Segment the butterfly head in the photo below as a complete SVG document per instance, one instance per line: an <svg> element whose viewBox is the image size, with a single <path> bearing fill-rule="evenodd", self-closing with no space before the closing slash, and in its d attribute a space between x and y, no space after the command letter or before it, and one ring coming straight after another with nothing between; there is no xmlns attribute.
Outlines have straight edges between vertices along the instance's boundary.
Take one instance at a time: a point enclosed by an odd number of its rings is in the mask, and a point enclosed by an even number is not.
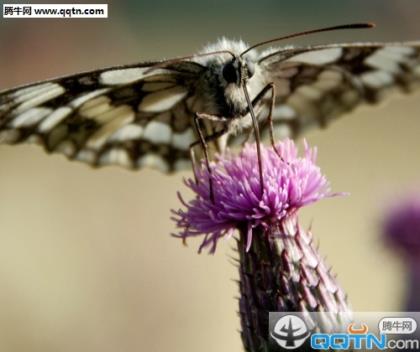
<svg viewBox="0 0 420 352"><path fill-rule="evenodd" d="M224 80L229 84L233 83L239 86L248 79L249 79L254 75L255 71L255 63L249 60L245 60L239 57L236 57L224 64L222 71L222 75Z"/></svg>

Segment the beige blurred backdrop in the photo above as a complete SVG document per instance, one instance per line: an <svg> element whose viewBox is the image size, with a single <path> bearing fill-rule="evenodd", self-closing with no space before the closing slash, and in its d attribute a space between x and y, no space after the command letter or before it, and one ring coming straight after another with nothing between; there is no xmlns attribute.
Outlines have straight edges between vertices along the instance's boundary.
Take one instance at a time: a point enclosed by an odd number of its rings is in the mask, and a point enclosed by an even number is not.
<svg viewBox="0 0 420 352"><path fill-rule="evenodd" d="M170 219L170 209L179 207L176 190L185 190L181 179L191 173L166 176L154 171L130 172L113 167L95 170L57 155L48 156L37 146L0 146L0 351L14 352L127 351L241 351L237 310L236 268L227 260L235 241L222 242L216 255L196 254L197 242L190 242L187 248L169 234L176 229ZM0 20L0 89L47 78L105 66L188 54L223 35L253 42L274 36L316 27L369 20L377 23L379 28L369 31L338 32L301 39L297 43L316 43L337 41L384 40L391 41L420 39L418 20L420 3L414 0L328 1L295 0L223 1L175 1L156 0L149 2L131 0L109 3L109 18L100 20ZM378 222L382 209L401 194L420 186L420 115L420 94L392 99L385 107L362 108L332 124L328 130L311 132L307 136L308 142L319 147L319 163L329 178L335 191L348 191L352 196L325 200L302 211L302 222L307 225L311 223L321 249L347 292L354 308L358 310L397 310L402 306L405 283L404 267L393 253L385 249L379 239Z"/></svg>

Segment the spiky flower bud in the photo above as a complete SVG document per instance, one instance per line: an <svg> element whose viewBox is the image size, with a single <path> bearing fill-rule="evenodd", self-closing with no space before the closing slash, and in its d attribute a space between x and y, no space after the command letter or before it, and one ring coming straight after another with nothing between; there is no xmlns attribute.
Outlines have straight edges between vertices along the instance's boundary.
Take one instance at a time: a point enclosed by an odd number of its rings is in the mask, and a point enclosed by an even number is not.
<svg viewBox="0 0 420 352"><path fill-rule="evenodd" d="M268 347L268 313L272 311L329 312L325 316L325 325L337 325L339 318L336 312L350 312L344 293L323 261L314 245L311 232L303 229L298 222L297 212L301 207L331 195L328 182L316 164L316 149L310 149L306 143L303 157L298 156L297 149L293 141L288 140L275 145L280 155L272 148L262 147L263 171L263 191L261 191L257 154L255 145L246 145L238 156L230 152L218 156L212 164L212 177L214 185L214 201L209 195L209 174L203 166L198 172L198 183L189 178L185 184L195 192L196 197L187 203L179 196L185 208L174 212L174 219L181 231L177 236L185 240L190 237L203 236L203 240L199 249L208 248L213 253L220 238L233 235L236 231L240 231L238 240L240 283L240 314L244 347L248 351L266 351Z"/></svg>

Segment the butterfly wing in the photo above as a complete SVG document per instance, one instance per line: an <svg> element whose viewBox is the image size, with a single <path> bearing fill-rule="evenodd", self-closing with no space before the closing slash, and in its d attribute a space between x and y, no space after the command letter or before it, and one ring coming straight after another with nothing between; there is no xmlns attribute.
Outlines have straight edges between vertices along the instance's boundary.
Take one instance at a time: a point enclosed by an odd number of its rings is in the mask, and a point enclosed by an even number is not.
<svg viewBox="0 0 420 352"><path fill-rule="evenodd" d="M371 43L360 43L315 46L303 48L292 48L261 54L260 64L267 76L268 81L274 82L276 90L276 105L273 113L274 131L277 138L283 138L287 136L297 137L308 128L313 126L326 127L330 121L353 109L362 103L376 104L384 97L386 92L396 88L406 92L420 86L420 42L410 42L393 44ZM267 135L268 129L266 124L262 132Z"/></svg>
<svg viewBox="0 0 420 352"><path fill-rule="evenodd" d="M129 168L136 169L147 166L169 172L189 166L189 144L196 139L192 126L192 114L186 102L194 96L196 78L205 67L193 62L183 61L150 70L157 63L150 63L112 68L65 77L34 84L0 93L0 143L12 144L30 142L42 145L49 152L59 152L65 154L68 158L81 161L94 166L116 164Z"/></svg>

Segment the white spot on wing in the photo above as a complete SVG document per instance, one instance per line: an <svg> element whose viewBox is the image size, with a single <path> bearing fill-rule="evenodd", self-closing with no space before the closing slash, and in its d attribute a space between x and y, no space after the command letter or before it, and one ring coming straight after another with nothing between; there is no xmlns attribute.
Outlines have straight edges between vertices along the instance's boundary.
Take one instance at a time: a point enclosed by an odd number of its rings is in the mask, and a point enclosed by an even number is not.
<svg viewBox="0 0 420 352"><path fill-rule="evenodd" d="M36 91L42 91L46 88L50 87L55 84L54 83L46 82L48 83L43 83L28 87L19 89L12 93L11 92L11 96L15 98L24 96L28 94L32 93Z"/></svg>
<svg viewBox="0 0 420 352"><path fill-rule="evenodd" d="M391 84L393 83L393 78L391 74L389 72L377 70L377 71L368 72L361 75L361 78L364 83L368 86L372 88L378 89Z"/></svg>
<svg viewBox="0 0 420 352"><path fill-rule="evenodd" d="M32 126L36 124L45 117L53 111L49 108L42 107L38 107L36 108L32 108L26 111L19 115L15 118L9 123L9 126L16 128L28 127Z"/></svg>
<svg viewBox="0 0 420 352"><path fill-rule="evenodd" d="M386 46L382 49L381 50L383 53L385 55L397 58L397 57L400 58L408 56L415 53L415 48L407 45L408 46Z"/></svg>
<svg viewBox="0 0 420 352"><path fill-rule="evenodd" d="M394 73L398 73L400 70L399 63L401 58L397 58L384 54L386 49L382 49L375 52L364 60L366 65L376 69L380 69L389 72Z"/></svg>
<svg viewBox="0 0 420 352"><path fill-rule="evenodd" d="M342 48L336 47L338 48L331 48L316 50L309 51L304 53L298 54L285 61L294 62L298 62L313 65L323 65L334 62L339 59L342 53Z"/></svg>
<svg viewBox="0 0 420 352"><path fill-rule="evenodd" d="M100 165L116 164L119 165L126 167L131 167L131 160L126 150L122 148L112 148L101 155L99 162Z"/></svg>
<svg viewBox="0 0 420 352"><path fill-rule="evenodd" d="M77 108L81 106L81 105L85 103L89 100L94 98L107 92L111 89L108 88L102 88L82 95L74 99L74 100L70 102L69 106L73 108Z"/></svg>
<svg viewBox="0 0 420 352"><path fill-rule="evenodd" d="M61 95L65 92L65 89L57 84L53 84L50 88L43 90L38 95L38 92L34 91L33 97L27 100L24 100L12 113L16 115L26 110L36 106L44 103Z"/></svg>
<svg viewBox="0 0 420 352"><path fill-rule="evenodd" d="M146 67L142 68L136 67L138 68L125 68L102 72L99 78L101 84L110 85L114 85L125 84L135 82L144 78L151 76L168 72L167 70L159 69L154 70L150 70L150 67Z"/></svg>
<svg viewBox="0 0 420 352"><path fill-rule="evenodd" d="M287 105L279 105L281 106L276 106L273 111L273 121L280 120L291 120L295 118L296 117L296 113L294 109Z"/></svg>
<svg viewBox="0 0 420 352"><path fill-rule="evenodd" d="M132 124L127 124L129 125L124 126L115 132L109 139L110 142L124 142L130 140L138 139L142 136L143 132L143 128L141 126Z"/></svg>
<svg viewBox="0 0 420 352"><path fill-rule="evenodd" d="M169 144L169 143L171 139L171 130L169 126L163 123L156 121L150 121L144 130L143 139L148 140L153 143L162 143Z"/></svg>
<svg viewBox="0 0 420 352"><path fill-rule="evenodd" d="M39 132L47 132L51 130L69 115L72 111L72 109L68 107L61 107L54 111L43 120L38 127Z"/></svg>
<svg viewBox="0 0 420 352"><path fill-rule="evenodd" d="M173 88L158 92L149 94L143 99L139 105L138 110L146 112L158 112L167 110L171 108L180 101L187 95L188 91L185 87L180 87L178 86Z"/></svg>
<svg viewBox="0 0 420 352"><path fill-rule="evenodd" d="M58 84L54 83L45 83L37 85L31 87L20 89L13 93L12 94L11 96L14 97L16 103L21 103L32 98L36 97L36 96L55 89L55 88L60 87Z"/></svg>
<svg viewBox="0 0 420 352"><path fill-rule="evenodd" d="M141 157L140 157L137 163L138 167L140 168L144 167L148 167L159 170L159 171L164 172L168 172L169 170L169 166L165 160L160 156L156 154L147 154Z"/></svg>
<svg viewBox="0 0 420 352"><path fill-rule="evenodd" d="M188 150L191 143L195 141L197 139L196 138L192 129L188 128L185 132L181 133L174 133L172 137L172 145L176 148L177 148L181 150Z"/></svg>
<svg viewBox="0 0 420 352"><path fill-rule="evenodd" d="M108 71L101 73L100 78L100 83L108 85L124 84L133 82L141 79L144 75L145 68L128 68L124 69L120 69Z"/></svg>
<svg viewBox="0 0 420 352"><path fill-rule="evenodd" d="M68 157L71 157L74 153L76 149L76 148L73 142L68 140L66 140L59 143L59 144L55 149L54 151L62 153Z"/></svg>
<svg viewBox="0 0 420 352"><path fill-rule="evenodd" d="M96 154L94 151L87 149L83 149L79 151L76 156L75 159L89 164L94 164L96 158Z"/></svg>

